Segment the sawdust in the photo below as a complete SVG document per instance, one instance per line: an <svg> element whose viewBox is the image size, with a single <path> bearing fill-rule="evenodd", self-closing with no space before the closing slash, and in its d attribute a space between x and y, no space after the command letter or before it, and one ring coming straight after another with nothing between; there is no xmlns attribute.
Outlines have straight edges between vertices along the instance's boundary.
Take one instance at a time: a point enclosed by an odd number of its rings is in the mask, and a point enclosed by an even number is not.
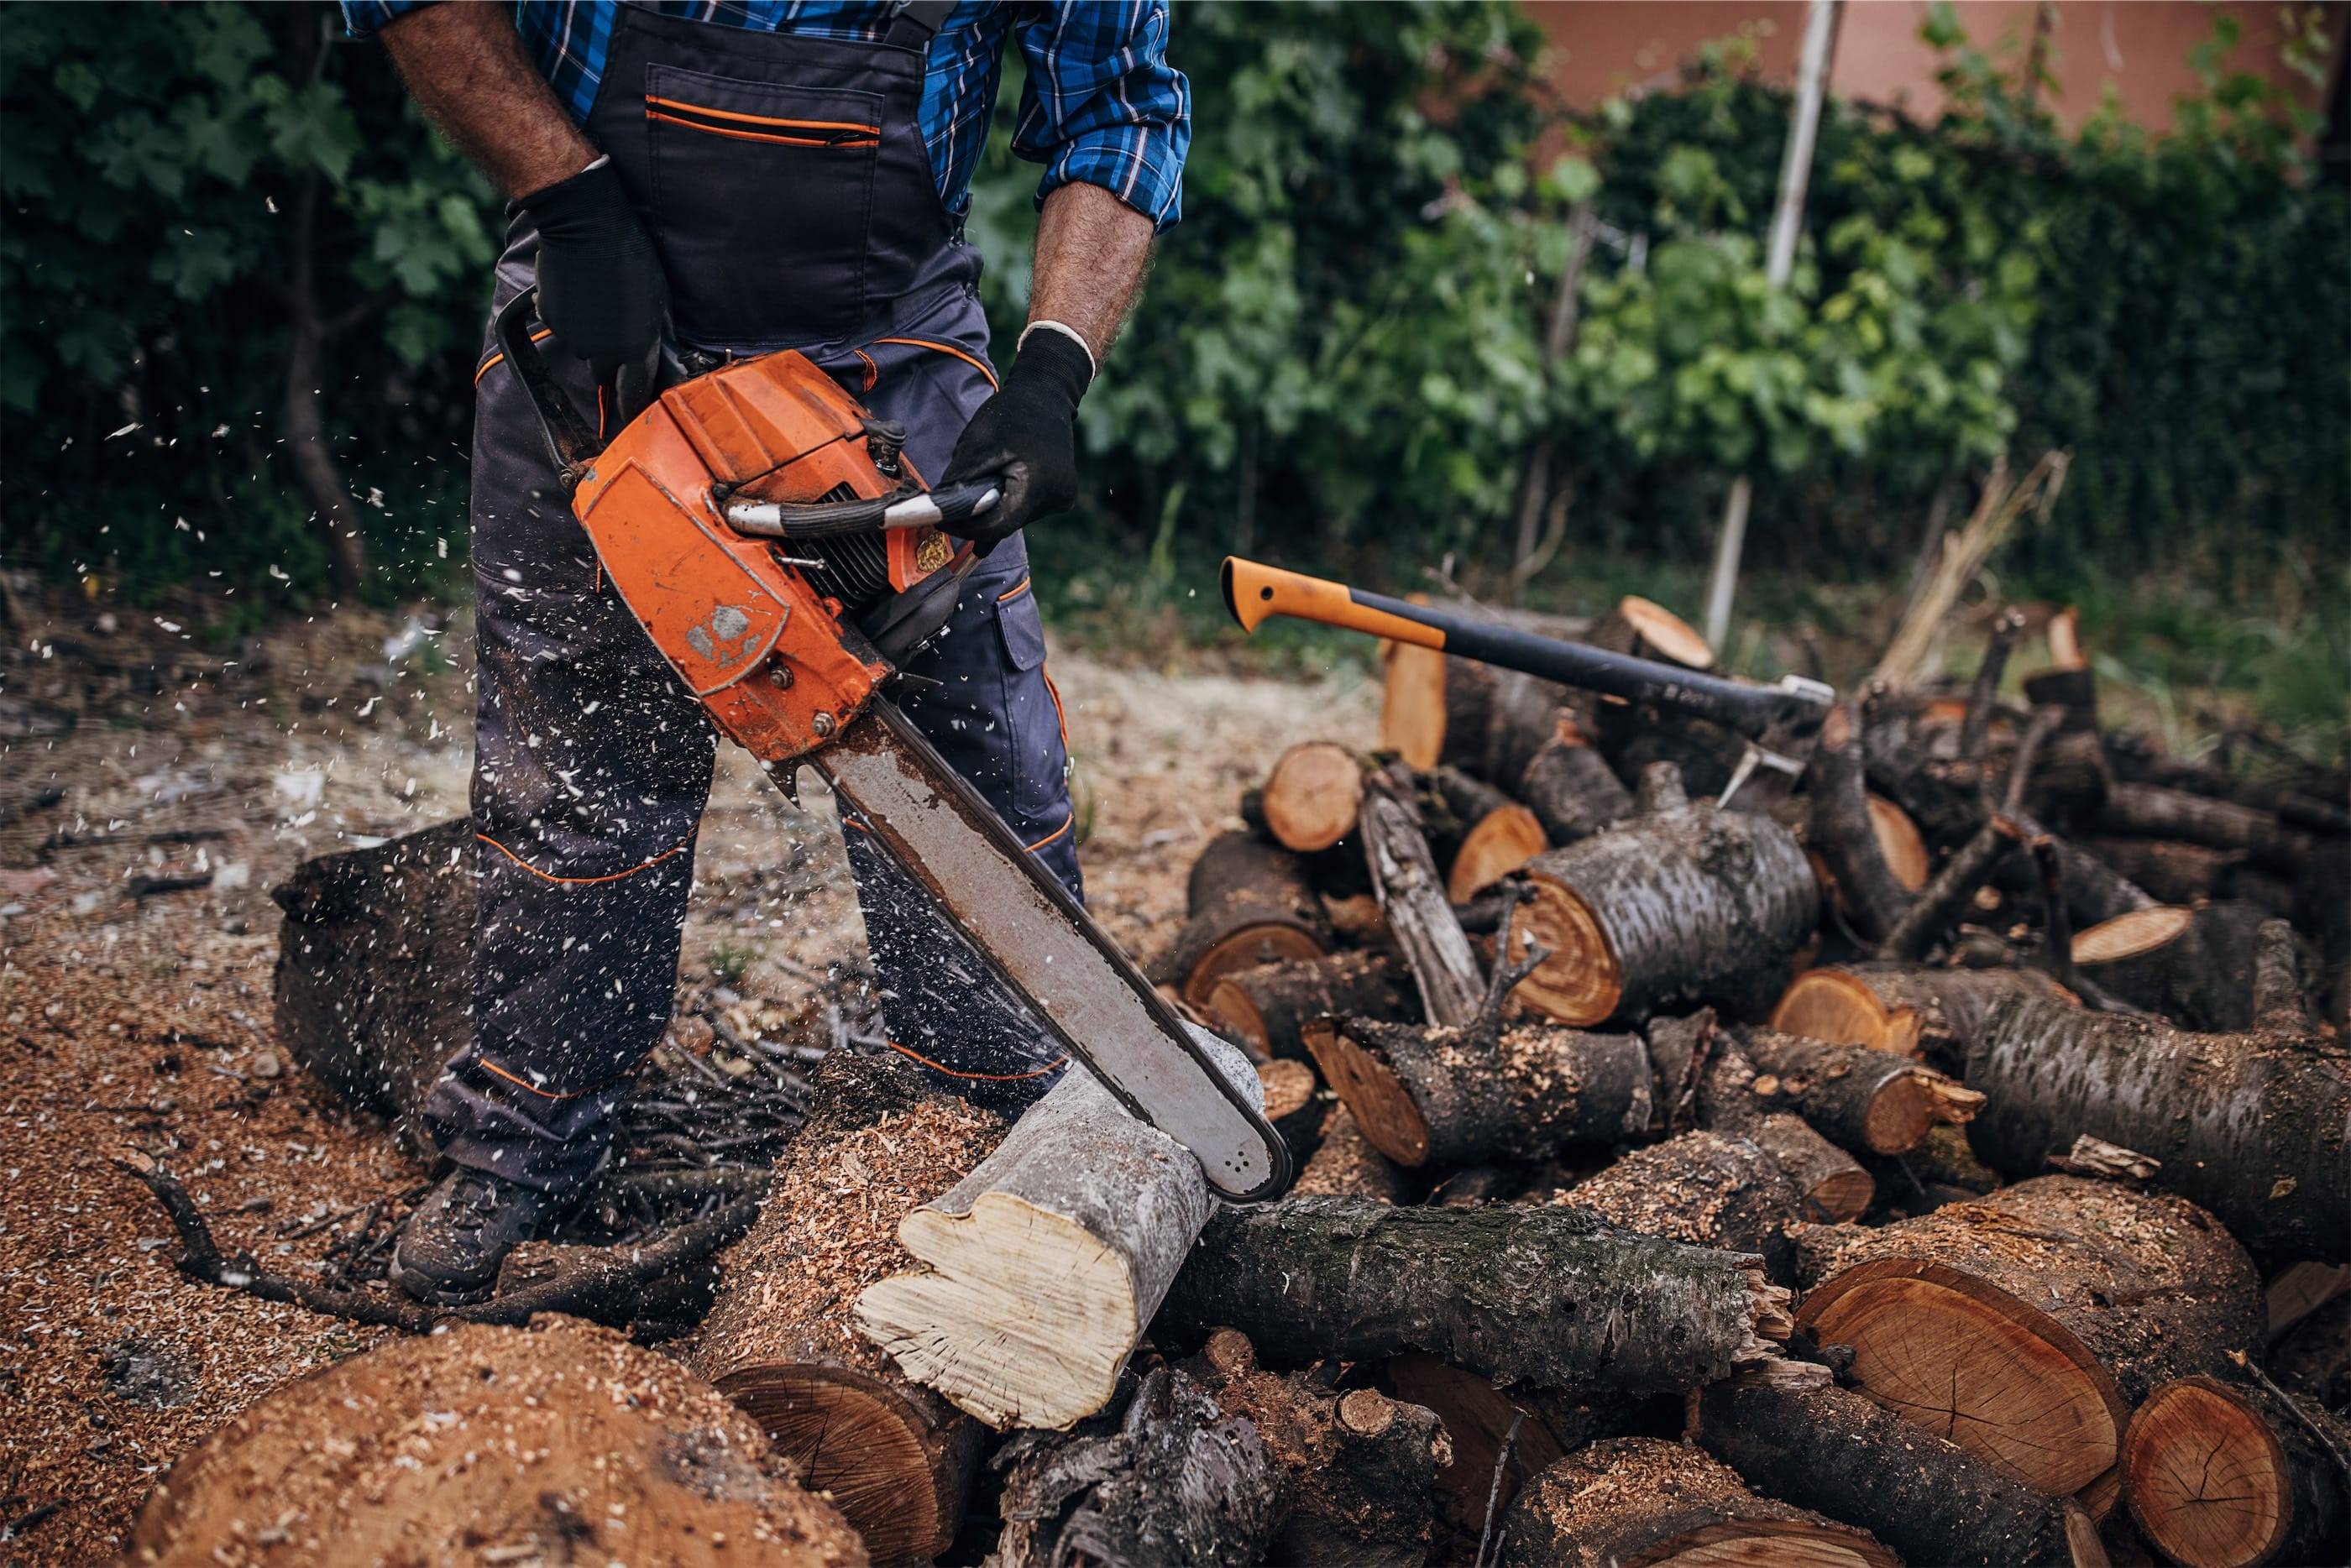
<svg viewBox="0 0 2351 1568"><path fill-rule="evenodd" d="M305 857L413 831L465 811L472 701L462 620L440 631L371 612L323 615L214 655L175 623L18 588L36 621L0 667L0 1564L95 1561L113 1549L153 1478L191 1444L285 1381L369 1346L381 1334L191 1283L175 1274L163 1216L106 1158L127 1143L158 1153L184 1179L226 1249L251 1251L279 1271L317 1267L365 1206L423 1178L381 1127L340 1110L308 1084L270 1035L270 983L278 918L266 892ZM1057 656L1052 669L1069 711L1090 899L1113 935L1147 959L1179 922L1185 868L1214 830L1238 825L1237 796L1294 740L1371 732L1378 694L1360 675L1303 684L1228 675L1180 679ZM862 929L828 799L810 787L794 811L736 753L726 754L702 836L682 981L752 1032L799 1014L825 970L862 952Z"/></svg>

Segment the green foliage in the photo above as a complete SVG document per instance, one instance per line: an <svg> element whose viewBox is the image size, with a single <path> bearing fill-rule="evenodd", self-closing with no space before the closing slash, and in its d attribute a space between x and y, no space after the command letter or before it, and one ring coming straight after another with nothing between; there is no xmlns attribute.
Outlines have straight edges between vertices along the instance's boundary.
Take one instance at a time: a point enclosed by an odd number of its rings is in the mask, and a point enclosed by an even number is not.
<svg viewBox="0 0 2351 1568"><path fill-rule="evenodd" d="M390 560L386 586L441 566L436 540L462 540L462 452L486 265L495 252L486 191L414 118L381 59L344 40L331 5L170 6L104 5L0 7L0 184L10 215L0 239L0 416L11 461L0 476L9 552L145 591L204 578L266 597L311 589L324 576L327 552L282 450L287 327L299 303L289 283L307 258L328 336L321 390L333 451L372 531Z"/></svg>

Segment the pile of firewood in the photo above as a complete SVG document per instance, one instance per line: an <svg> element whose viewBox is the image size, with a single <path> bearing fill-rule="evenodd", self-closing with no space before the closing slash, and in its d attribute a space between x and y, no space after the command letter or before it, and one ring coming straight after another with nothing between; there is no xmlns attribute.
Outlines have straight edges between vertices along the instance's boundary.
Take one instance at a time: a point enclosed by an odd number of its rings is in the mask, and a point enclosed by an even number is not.
<svg viewBox="0 0 2351 1568"><path fill-rule="evenodd" d="M2351 829L2341 779L2292 772L2254 784L2105 730L2067 617L2020 703L2000 694L2019 620L2004 617L1970 686L1865 690L1832 711L1800 778L1761 770L1721 805L1743 747L1732 734L1419 649L1394 650L1378 744L1293 747L1200 855L1155 976L1290 1145L1302 1172L1289 1197L1249 1210L1220 1208L1186 1152L1074 1073L1014 1125L929 1090L903 1058L843 1046L808 1075L808 1114L763 1193L694 1220L721 1251L706 1318L669 1345L838 1508L873 1561L1025 1563L2048 1563L2341 1562L2351 1511ZM631 1267L608 1314L582 1262L543 1256L517 1298L628 1325L658 1282ZM1632 599L1577 632L1598 645L1705 669L1705 642L1659 607ZM406 965L434 944L351 891L335 914ZM298 958L281 974L281 1023L326 1014ZM327 928L289 901L289 955ZM406 1085L378 1051L355 1075Z"/></svg>

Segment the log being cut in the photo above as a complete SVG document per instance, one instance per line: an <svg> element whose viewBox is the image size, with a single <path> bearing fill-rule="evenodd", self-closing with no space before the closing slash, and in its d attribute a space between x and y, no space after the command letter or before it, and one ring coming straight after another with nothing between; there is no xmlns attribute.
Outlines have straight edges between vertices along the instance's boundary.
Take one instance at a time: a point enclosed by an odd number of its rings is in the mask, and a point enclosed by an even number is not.
<svg viewBox="0 0 2351 1568"><path fill-rule="evenodd" d="M1708 1387L1698 1408L1698 1441L1759 1492L1864 1528L1912 1563L1955 1568L2104 1568L2108 1560L2094 1525L2079 1504L2027 1488L1964 1447L1921 1429L1861 1393L1834 1386L1791 1388L1734 1378Z"/></svg>
<svg viewBox="0 0 2351 1568"><path fill-rule="evenodd" d="M2122 1490L2132 1520L2147 1541L2171 1561L2199 1568L2246 1568L2252 1564L2341 1561L2340 1554L2321 1555L2342 1542L2351 1495L2351 1476L2343 1468L2351 1453L2351 1428L2313 1402L2296 1401L2246 1383L2199 1376L2166 1382L2151 1392L2131 1418L2122 1453Z"/></svg>
<svg viewBox="0 0 2351 1568"><path fill-rule="evenodd" d="M1343 1391L1307 1373L1279 1374L1261 1367L1246 1335L1222 1328L1185 1367L1223 1411L1247 1418L1288 1479L1288 1516L1272 1542L1269 1561L1305 1568L1418 1568L1428 1557L1434 1527L1436 1475L1452 1458L1450 1438L1436 1412L1365 1387Z"/></svg>
<svg viewBox="0 0 2351 1568"><path fill-rule="evenodd" d="M811 1118L783 1157L754 1230L722 1258L719 1294L709 1318L684 1347L686 1363L735 1401L814 1485L830 1492L881 1563L925 1562L945 1549L959 1529L984 1437L975 1423L935 1394L910 1381L857 1332L850 1312L860 1290L911 1262L893 1236L903 1215L957 1182L1004 1135L1000 1119L929 1091L914 1065L896 1054L860 1057L836 1052L813 1075Z"/></svg>
<svg viewBox="0 0 2351 1568"><path fill-rule="evenodd" d="M1613 1020L1635 1022L1677 1002L1719 1005L1736 1015L1759 1015L1786 984L1789 960L1817 921L1816 879L1795 836L1767 816L1688 801L1672 767L1661 764L1644 774L1634 817L1614 828L1536 857L1524 870L1532 895L1514 912L1508 933L1512 955L1536 946L1550 955L1517 992L1520 1002L1557 1022L1584 1028Z"/></svg>
<svg viewBox="0 0 2351 1568"><path fill-rule="evenodd" d="M611 1331L550 1315L528 1330L455 1324L424 1336L397 1338L284 1385L183 1454L156 1486L131 1532L126 1562L190 1567L266 1563L657 1563L696 1568L755 1562L788 1568L862 1568L869 1556L834 1503L805 1489L748 1417L677 1365Z"/></svg>
<svg viewBox="0 0 2351 1568"><path fill-rule="evenodd" d="M1396 1208L1363 1199L1293 1198L1258 1209L1223 1213L1210 1226L1169 1294L1159 1321L1166 1330L1203 1335L1219 1325L1239 1329L1275 1365L1304 1365L1322 1359L1372 1360L1419 1349L1508 1383L1522 1379L1545 1386L1641 1392L1694 1388L1743 1366L1778 1366L1777 1345L1785 1340L1787 1292L1767 1282L1758 1259L1612 1231L1572 1210L1495 1205L1478 1208Z"/></svg>
<svg viewBox="0 0 2351 1568"><path fill-rule="evenodd" d="M2307 1259L2338 1263L2351 1257L2351 1055L2308 1018L2295 975L2291 932L2276 921L2269 929L2267 1001L2255 1002L2256 1027L2232 1033L2194 1033L2149 1019L2087 1012L2032 998L2018 997L1991 1011L1969 1057L1965 1080L1989 1098L1969 1130L1970 1143L1986 1164L2013 1177L2039 1169L2085 1133L2160 1161L2157 1180L2210 1210L2260 1259L2275 1268Z"/></svg>
<svg viewBox="0 0 2351 1568"><path fill-rule="evenodd" d="M1110 1403L1122 1370L1212 1211L1209 1189L1196 1157L1167 1136L1134 1118L1091 1075L1074 1071L1022 1117L992 1153L945 1194L905 1213L897 1239L924 1270L879 1279L855 1298L855 1324L904 1373L992 1426L1065 1428ZM1256 1073L1231 1044L1196 1029L1203 1048L1254 1101L1262 1091Z"/></svg>
<svg viewBox="0 0 2351 1568"><path fill-rule="evenodd" d="M1635 1563L1786 1565L1790 1568L1898 1568L1899 1559L1865 1531L1750 1491L1735 1472L1694 1447L1646 1438L1626 1438L1598 1442L1552 1465L1519 1495L1499 1525L1499 1568L1614 1568Z"/></svg>
<svg viewBox="0 0 2351 1568"><path fill-rule="evenodd" d="M1328 919L1301 860L1291 852L1238 830L1214 838L1193 865L1187 889L1187 919L1152 971L1154 981L1173 987L1188 1006L1205 1008L1217 983L1228 974L1266 963L1320 958L1334 946Z"/></svg>
<svg viewBox="0 0 2351 1568"><path fill-rule="evenodd" d="M1800 1237L1800 1272L1813 1282L1796 1320L1819 1344L1850 1346L1854 1381L1886 1407L2053 1497L2079 1491L2114 1468L2130 1407L2165 1379L2210 1370L2262 1333L2260 1285L2248 1257L2209 1214L2176 1196L2074 1177L2052 1175L1876 1229L1827 1226Z"/></svg>

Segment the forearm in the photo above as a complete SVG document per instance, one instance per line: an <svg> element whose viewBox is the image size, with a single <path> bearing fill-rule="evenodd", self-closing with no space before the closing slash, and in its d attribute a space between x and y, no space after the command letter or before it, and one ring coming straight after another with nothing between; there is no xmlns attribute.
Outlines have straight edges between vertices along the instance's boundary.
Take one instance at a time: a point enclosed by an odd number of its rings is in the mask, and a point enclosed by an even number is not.
<svg viewBox="0 0 2351 1568"><path fill-rule="evenodd" d="M1076 330L1084 339L1098 368L1103 362L1148 270L1155 230L1153 222L1097 184L1072 182L1051 190L1042 205L1036 241L1029 320L1052 320Z"/></svg>
<svg viewBox="0 0 2351 1568"><path fill-rule="evenodd" d="M412 94L435 125L509 197L526 196L579 173L599 155L593 144L574 126L526 55L507 6L482 2L427 5L392 23L381 34Z"/></svg>

